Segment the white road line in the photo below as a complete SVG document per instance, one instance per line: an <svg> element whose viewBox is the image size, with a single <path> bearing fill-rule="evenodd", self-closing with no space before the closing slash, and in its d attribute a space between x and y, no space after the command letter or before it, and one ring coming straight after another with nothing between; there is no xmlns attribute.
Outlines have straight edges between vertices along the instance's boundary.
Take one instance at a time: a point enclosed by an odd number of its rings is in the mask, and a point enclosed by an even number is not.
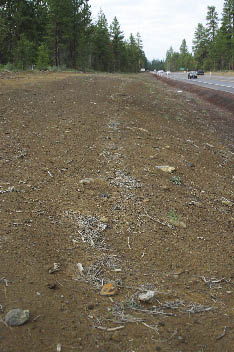
<svg viewBox="0 0 234 352"><path fill-rule="evenodd" d="M228 86L221 84L214 83L202 81L196 81L199 83L208 84L209 85L213 85L226 88L230 88L234 89L234 87L232 86Z"/></svg>
<svg viewBox="0 0 234 352"><path fill-rule="evenodd" d="M210 82L199 80L192 80L194 81L189 80L185 77L180 78L179 80L185 80L186 81L189 83L193 84L200 83L202 84L215 86L225 88L234 89L234 86L229 86L222 84L221 84ZM228 83L232 83L232 81L227 81ZM225 80L221 80L219 81L224 81L225 83ZM179 79L177 79L174 77L175 80L177 80ZM234 81L233 82L234 84Z"/></svg>
<svg viewBox="0 0 234 352"><path fill-rule="evenodd" d="M231 81L227 79L218 79L223 82L227 82L234 83L234 81Z"/></svg>

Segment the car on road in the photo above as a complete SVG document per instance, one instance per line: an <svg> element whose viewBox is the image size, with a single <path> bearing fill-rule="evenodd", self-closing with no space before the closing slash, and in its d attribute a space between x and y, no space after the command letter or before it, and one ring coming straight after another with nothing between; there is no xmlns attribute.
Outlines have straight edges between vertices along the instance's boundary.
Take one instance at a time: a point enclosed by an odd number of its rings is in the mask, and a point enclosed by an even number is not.
<svg viewBox="0 0 234 352"><path fill-rule="evenodd" d="M197 72L195 71L190 71L188 74L188 79L197 79Z"/></svg>
<svg viewBox="0 0 234 352"><path fill-rule="evenodd" d="M197 75L204 75L204 71L200 69L197 70Z"/></svg>

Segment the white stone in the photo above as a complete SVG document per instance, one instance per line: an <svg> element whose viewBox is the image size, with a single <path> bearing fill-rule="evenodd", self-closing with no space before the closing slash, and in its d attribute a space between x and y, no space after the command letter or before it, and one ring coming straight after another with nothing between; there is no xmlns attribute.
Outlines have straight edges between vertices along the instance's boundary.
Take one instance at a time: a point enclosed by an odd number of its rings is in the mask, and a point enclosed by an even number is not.
<svg viewBox="0 0 234 352"><path fill-rule="evenodd" d="M142 293L140 293L138 297L139 301L144 302L148 302L153 299L155 295L155 291L149 290L149 291Z"/></svg>

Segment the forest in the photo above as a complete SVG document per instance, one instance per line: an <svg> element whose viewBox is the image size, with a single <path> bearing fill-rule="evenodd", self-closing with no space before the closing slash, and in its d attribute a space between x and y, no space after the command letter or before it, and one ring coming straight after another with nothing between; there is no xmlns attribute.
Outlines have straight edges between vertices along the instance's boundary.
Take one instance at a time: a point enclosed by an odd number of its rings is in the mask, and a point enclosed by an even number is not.
<svg viewBox="0 0 234 352"><path fill-rule="evenodd" d="M148 61L144 52L142 40L139 32L135 35L131 34L129 38L125 39L119 20L115 17L110 25L103 11L100 11L96 20L92 19L91 7L88 0L0 0L0 69L14 70L35 68L41 70L72 69L84 71L125 72L139 72L141 68L152 70L162 69L171 71L201 69L213 71L224 70L234 70L234 0L224 0L222 15L220 19L214 6L207 6L206 24L198 23L194 35L192 51L190 54L185 38L182 42L178 52L174 50L172 46L167 50L165 60L155 59Z"/></svg>
<svg viewBox="0 0 234 352"><path fill-rule="evenodd" d="M183 39L179 52L175 52L172 47L167 51L164 66L165 70L177 71L182 68L191 70L192 69L203 69L207 71L230 70L234 70L234 0L224 0L222 15L219 20L218 14L214 6L208 6L206 17L206 26L198 22L194 35L192 51L190 54L187 46L186 39Z"/></svg>
<svg viewBox="0 0 234 352"><path fill-rule="evenodd" d="M88 0L10 0L4 1L0 0L0 68L11 69L23 69L35 68L40 70L62 68L67 68L84 71L129 72L138 72L141 67L146 67L147 63L140 34L132 35L126 40L116 16L109 26L105 15L101 9L97 19L93 21L90 6Z"/></svg>

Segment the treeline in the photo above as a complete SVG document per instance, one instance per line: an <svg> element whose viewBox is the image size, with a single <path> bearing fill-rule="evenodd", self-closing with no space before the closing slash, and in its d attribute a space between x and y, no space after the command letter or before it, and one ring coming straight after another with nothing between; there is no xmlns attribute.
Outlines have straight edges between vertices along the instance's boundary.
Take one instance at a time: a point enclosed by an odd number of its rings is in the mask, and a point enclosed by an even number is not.
<svg viewBox="0 0 234 352"><path fill-rule="evenodd" d="M139 32L135 37L132 33L128 39L125 39L116 16L109 26L105 15L101 10L96 21L92 20L91 8L87 0L12 0L0 1L0 64L10 68L24 69L34 66L38 69L42 70L46 69L50 66L61 67L65 67L84 71L89 70L105 71L114 72L118 71L127 72L138 72L140 68L145 66L147 61L143 49L142 41Z"/></svg>
<svg viewBox="0 0 234 352"><path fill-rule="evenodd" d="M208 6L206 18L206 25L199 23L195 31L193 42L193 48L192 46L193 53L189 53L185 38L182 43L179 52L175 52L172 47L166 52L165 69L173 71L177 71L181 68L190 69L201 69L214 71L219 70L234 70L234 0L224 0L222 16L219 20L218 14L214 6Z"/></svg>

